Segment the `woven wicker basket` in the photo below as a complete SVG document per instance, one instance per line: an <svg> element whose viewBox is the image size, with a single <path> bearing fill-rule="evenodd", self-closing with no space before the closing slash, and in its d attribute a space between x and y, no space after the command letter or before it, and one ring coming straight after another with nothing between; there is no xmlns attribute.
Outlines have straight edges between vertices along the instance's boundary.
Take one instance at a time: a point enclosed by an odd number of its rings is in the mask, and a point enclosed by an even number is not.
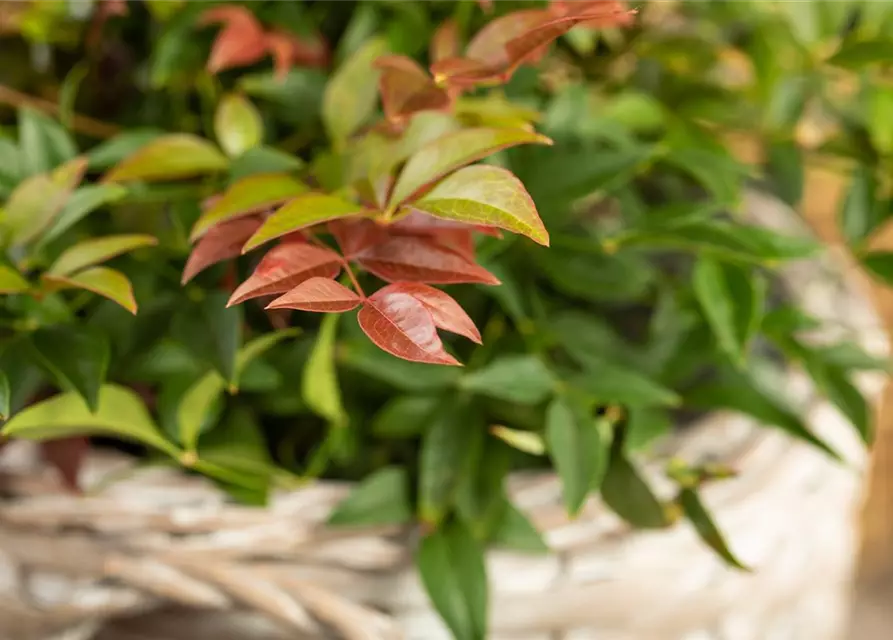
<svg viewBox="0 0 893 640"><path fill-rule="evenodd" d="M10 492L0 506L0 640L206 640L340 639L351 640L440 640L450 637L429 605L411 566L413 533L398 529L332 531L322 526L329 511L351 488L345 484L321 482L290 494L276 496L267 510L232 505L209 482L169 469L142 469L93 492L88 489L132 466L130 459L96 453L84 470L86 497L59 494L53 474L40 466L30 443L18 442L7 447L0 462ZM818 452L738 415L716 414L662 446L657 459L641 461L659 492L668 492L659 458L673 452L691 461L726 460L741 471L740 477L709 486L703 493L736 553L756 570L752 575L729 570L708 551L686 524L661 532L632 532L593 498L576 521L565 518L558 479L548 474L518 474L508 481L511 497L545 534L554 553L539 557L493 551L489 556L492 640L830 640L839 638L847 608L862 452L850 426L812 390L805 377L792 370L782 382L805 407L812 428L835 445L853 464L839 466ZM840 260L800 262L785 271L791 291L808 310L825 320L827 332L851 332L870 352L886 354L887 344L878 321ZM797 217L773 200L751 193L747 209L758 222L787 231L804 228ZM858 384L876 398L884 379L868 376Z"/></svg>

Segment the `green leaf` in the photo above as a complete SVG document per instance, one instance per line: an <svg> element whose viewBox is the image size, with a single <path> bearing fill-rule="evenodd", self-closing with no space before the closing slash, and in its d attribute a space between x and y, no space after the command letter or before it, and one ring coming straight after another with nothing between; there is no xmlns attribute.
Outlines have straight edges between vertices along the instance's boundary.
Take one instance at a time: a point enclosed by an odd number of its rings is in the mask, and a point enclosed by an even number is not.
<svg viewBox="0 0 893 640"><path fill-rule="evenodd" d="M105 380L111 354L110 344L106 336L87 327L79 327L72 325L61 325L54 327L43 327L30 334L31 343L42 365L49 371L64 390L74 390L84 399L90 411L97 411L100 390Z"/></svg>
<svg viewBox="0 0 893 640"><path fill-rule="evenodd" d="M667 247L707 253L714 257L751 262L761 262L807 258L818 252L822 247L816 240L806 237L783 235L765 228L718 220L709 220L674 226L670 231L650 230L624 236L624 245L646 245L656 247Z"/></svg>
<svg viewBox="0 0 893 640"><path fill-rule="evenodd" d="M745 571L751 570L741 563L730 550L721 533L703 504L696 490L692 488L685 488L680 492L679 501L685 515L689 519L701 539L708 545L724 560L730 565Z"/></svg>
<svg viewBox="0 0 893 640"><path fill-rule="evenodd" d="M624 440L625 452L630 453L645 449L657 440L671 432L673 425L673 421L666 411L649 407L629 407L626 428L626 436Z"/></svg>
<svg viewBox="0 0 893 640"><path fill-rule="evenodd" d="M312 351L306 364L302 378L301 394L306 405L315 413L324 418L335 428L346 427L348 418L342 402L340 388L335 365L335 342L337 326L340 314L326 314L323 319Z"/></svg>
<svg viewBox="0 0 893 640"><path fill-rule="evenodd" d="M859 71L870 65L880 63L888 63L893 57L893 41L883 39L877 40L845 42L836 53L826 60L827 64Z"/></svg>
<svg viewBox="0 0 893 640"><path fill-rule="evenodd" d="M861 255L860 260L863 266L874 276L889 285L893 284L893 251L871 251Z"/></svg>
<svg viewBox="0 0 893 640"><path fill-rule="evenodd" d="M88 215L101 207L117 202L124 198L128 193L127 189L119 185L85 185L74 191L51 225L41 236L41 243L45 244L57 238Z"/></svg>
<svg viewBox="0 0 893 640"><path fill-rule="evenodd" d="M99 144L87 153L88 165L91 170L101 170L106 169L122 161L150 143L165 134L162 130L150 129L131 129L123 132Z"/></svg>
<svg viewBox="0 0 893 640"><path fill-rule="evenodd" d="M868 167L858 166L853 173L848 192L839 215L839 224L844 236L851 245L857 245L866 239L884 220L883 208L876 198L877 184L872 171Z"/></svg>
<svg viewBox="0 0 893 640"><path fill-rule="evenodd" d="M547 412L545 433L551 459L562 482L564 502L569 515L576 516L582 507L589 492L598 488L606 469L608 446L607 440L600 431L594 418L587 412L585 407L577 405L565 397L557 397L550 404Z"/></svg>
<svg viewBox="0 0 893 640"><path fill-rule="evenodd" d="M141 247L152 246L156 245L158 241L155 237L147 235L131 234L95 238L83 241L67 249L48 269L47 274L54 276L66 276L90 266L98 264L120 255Z"/></svg>
<svg viewBox="0 0 893 640"><path fill-rule="evenodd" d="M556 382L555 376L536 355L506 355L498 358L482 369L470 372L461 379L460 386L469 391L494 398L522 404L538 404L548 398L553 392Z"/></svg>
<svg viewBox="0 0 893 640"><path fill-rule="evenodd" d="M396 207L418 196L423 189L455 170L501 150L521 144L552 144L551 140L545 136L522 129L496 128L469 128L442 136L427 144L410 157L399 176L390 197L390 206Z"/></svg>
<svg viewBox="0 0 893 640"><path fill-rule="evenodd" d="M872 142L876 150L883 155L888 155L893 149L893 126L890 121L889 113L893 105L893 87L880 83L873 83L869 92L867 108L868 131Z"/></svg>
<svg viewBox="0 0 893 640"><path fill-rule="evenodd" d="M673 391L664 387L657 382L635 370L604 361L592 360L586 363L586 372L571 377L568 381L569 385L585 393L601 404L622 404L636 406L676 406L680 404L680 397Z"/></svg>
<svg viewBox="0 0 893 640"><path fill-rule="evenodd" d="M616 439L611 452L609 464L601 485L601 497L605 504L621 518L636 528L649 529L665 528L670 524L663 506L623 452L622 442Z"/></svg>
<svg viewBox="0 0 893 640"><path fill-rule="evenodd" d="M854 343L848 342L843 342L831 345L812 348L820 359L828 364L846 371L856 371L871 370L893 372L893 363L888 357L877 357L870 354Z"/></svg>
<svg viewBox="0 0 893 640"><path fill-rule="evenodd" d="M368 476L354 488L350 495L337 505L329 517L327 524L331 526L371 527L376 526L402 524L408 523L412 517L408 493L409 479L405 469L401 467L385 467Z"/></svg>
<svg viewBox="0 0 893 640"><path fill-rule="evenodd" d="M100 389L96 413L91 412L78 393L68 392L34 404L17 413L2 429L2 434L10 437L33 440L54 439L78 435L105 434L135 441L157 449L175 457L179 454L177 448L165 439L152 420L141 399L134 391L117 385L107 384Z"/></svg>
<svg viewBox="0 0 893 640"><path fill-rule="evenodd" d="M17 271L11 267L4 265L0 265L0 294L13 294L20 293L30 290L30 283Z"/></svg>
<svg viewBox="0 0 893 640"><path fill-rule="evenodd" d="M868 405L863 395L849 379L846 370L823 358L821 351L815 351L791 338L789 352L801 361L821 392L849 419L865 443L871 443L874 435L872 421Z"/></svg>
<svg viewBox="0 0 893 640"><path fill-rule="evenodd" d="M187 451L195 451L202 431L213 426L209 421L212 411L219 402L225 388L225 380L215 371L211 371L203 376L186 390L180 398L175 415L178 439Z"/></svg>
<svg viewBox="0 0 893 640"><path fill-rule="evenodd" d="M629 250L611 255L600 252L595 238L591 242L589 251L568 250L561 245L561 239L556 234L552 237L553 245L548 251L538 251L534 256L536 263L555 288L566 295L594 302L626 302L641 299L653 284L655 277L653 268L641 255Z"/></svg>
<svg viewBox="0 0 893 640"><path fill-rule="evenodd" d="M372 114L375 108L378 95L378 79L381 72L372 65L376 59L387 52L387 45L384 39L377 38L367 42L348 58L335 72L327 84L323 98L322 115L328 135L332 139L336 146L343 145L347 140Z"/></svg>
<svg viewBox="0 0 893 640"><path fill-rule="evenodd" d="M696 262L693 275L694 292L721 349L731 356L738 364L744 361L750 340L759 326L765 304L767 285L765 279L751 269L745 269L726 263L718 262L702 255Z"/></svg>
<svg viewBox="0 0 893 640"><path fill-rule="evenodd" d="M6 216L5 223L11 232L10 239L14 245L24 245L38 237L52 222L54 218L67 202L76 186L81 182L86 168L86 161L80 156L56 169L51 173L34 175L19 184L7 200L5 207Z"/></svg>
<svg viewBox="0 0 893 640"><path fill-rule="evenodd" d="M182 310L175 320L171 331L177 340L219 373L228 385L235 387L237 380L237 354L241 341L241 330L242 320L241 307L227 307L228 293L219 290L210 292L198 303Z"/></svg>
<svg viewBox="0 0 893 640"><path fill-rule="evenodd" d="M132 286L128 278L118 271L107 267L93 267L70 276L61 276L46 274L42 276L45 281L57 289L76 288L90 291L106 298L118 304L135 315L137 311L137 304L134 298Z"/></svg>
<svg viewBox="0 0 893 640"><path fill-rule="evenodd" d="M377 348L368 340L350 342L340 346L337 357L345 366L373 379L378 380L406 392L417 393L440 390L455 385L463 374L458 368L410 362L395 357Z"/></svg>
<svg viewBox="0 0 893 640"><path fill-rule="evenodd" d="M771 144L768 149L767 168L775 191L784 202L793 207L797 207L802 199L804 179L803 151L795 142L784 141Z"/></svg>
<svg viewBox="0 0 893 640"><path fill-rule="evenodd" d="M544 439L540 434L530 431L526 431L514 429L499 425L490 426L490 433L504 442L513 448L531 455L543 455L546 451L546 445Z"/></svg>
<svg viewBox="0 0 893 640"><path fill-rule="evenodd" d="M65 129L58 123L30 108L24 108L19 111L18 119L19 131L19 145L23 167L26 176L48 172L62 163L73 159L77 154L77 147Z"/></svg>
<svg viewBox="0 0 893 640"><path fill-rule="evenodd" d="M533 553L547 553L549 549L541 534L527 518L524 514L519 511L516 507L506 500L502 512L489 541L494 546L520 552Z"/></svg>
<svg viewBox="0 0 893 640"><path fill-rule="evenodd" d="M214 131L218 144L231 157L237 157L246 151L262 144L264 135L263 121L260 113L254 105L242 95L237 93L230 93L223 97L217 107L214 117Z"/></svg>
<svg viewBox="0 0 893 640"><path fill-rule="evenodd" d="M488 586L482 545L460 521L454 521L443 528L423 538L420 544L416 560L422 582L434 606L457 640L485 640L487 627Z"/></svg>
<svg viewBox="0 0 893 640"><path fill-rule="evenodd" d="M360 214L363 210L362 206L337 197L323 194L311 193L294 198L272 214L246 243L243 248L243 254L271 240L306 227L328 221Z"/></svg>
<svg viewBox="0 0 893 640"><path fill-rule="evenodd" d="M486 165L474 165L457 171L440 182L423 199L413 203L412 208L420 210L436 217L472 224L488 225L524 235L543 245L548 246L549 236L526 189L514 175L502 168Z"/></svg>
<svg viewBox="0 0 893 640"><path fill-rule="evenodd" d="M0 420L6 420L10 417L11 397L11 393L10 384L7 375L2 371L0 371Z"/></svg>
<svg viewBox="0 0 893 640"><path fill-rule="evenodd" d="M194 177L224 171L229 165L227 158L210 142L191 134L178 133L160 136L151 141L113 167L103 178L105 182L174 180Z"/></svg>
<svg viewBox="0 0 893 640"><path fill-rule="evenodd" d="M434 411L440 402L436 396L427 396L407 395L390 399L375 415L372 420L371 430L374 435L381 438L401 439L414 437L422 433L427 426Z"/></svg>
<svg viewBox="0 0 893 640"><path fill-rule="evenodd" d="M190 240L195 241L212 227L222 222L268 209L305 193L308 189L306 185L286 174L278 173L251 175L232 184L213 205L203 212L191 231Z"/></svg>
<svg viewBox="0 0 893 640"><path fill-rule="evenodd" d="M201 434L213 425L214 412L227 385L225 381L218 371L212 370L202 376L185 390L179 399L176 411L176 432L181 443L189 451L194 451ZM238 350L235 360L235 378L229 386L231 391L235 391L242 383L242 377L252 362L283 339L296 334L298 329L285 329L259 336L246 344Z"/></svg>
<svg viewBox="0 0 893 640"><path fill-rule="evenodd" d="M298 157L271 147L259 146L247 150L237 158L233 159L230 165L229 176L233 183L249 176L258 174L292 172L300 170L304 167L304 162Z"/></svg>
<svg viewBox="0 0 893 640"><path fill-rule="evenodd" d="M442 403L423 437L419 457L419 477L418 508L420 521L437 527L445 517L454 499L460 481L470 465L468 452L481 442L485 432L480 416L466 403L448 399Z"/></svg>
<svg viewBox="0 0 893 640"><path fill-rule="evenodd" d="M766 425L775 426L795 437L819 448L834 458L839 459L839 455L823 441L809 431L805 424L772 387L771 383L763 379L759 368L752 371L739 372L725 371L721 379L700 385L685 396L686 404L697 408L714 410L719 409L734 410L753 417Z"/></svg>
<svg viewBox="0 0 893 640"><path fill-rule="evenodd" d="M511 463L511 451L496 440L479 438L475 440L473 449L467 452L466 468L458 483L456 495L456 512L479 540L487 540L498 523L506 502L506 498L503 484Z"/></svg>
<svg viewBox="0 0 893 640"><path fill-rule="evenodd" d="M602 316L568 308L549 318L546 328L571 358L585 366L589 363L600 363L605 360L617 363L638 363L643 356L620 336Z"/></svg>

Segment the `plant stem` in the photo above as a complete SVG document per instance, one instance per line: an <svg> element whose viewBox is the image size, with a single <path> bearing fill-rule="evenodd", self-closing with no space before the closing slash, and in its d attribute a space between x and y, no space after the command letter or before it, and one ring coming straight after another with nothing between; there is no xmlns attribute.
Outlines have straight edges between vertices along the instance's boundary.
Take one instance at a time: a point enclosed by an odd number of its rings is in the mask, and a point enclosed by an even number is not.
<svg viewBox="0 0 893 640"><path fill-rule="evenodd" d="M343 256L339 254L340 262L342 266L349 278L357 293L362 299L367 298L353 271L348 260ZM311 233L308 233L307 236L310 241L317 246L331 250L328 246Z"/></svg>
<svg viewBox="0 0 893 640"><path fill-rule="evenodd" d="M54 102L23 93L4 85L0 84L0 104L7 104L17 108L24 107L29 107L38 111L59 117L60 106ZM116 125L104 122L85 116L71 113L69 125L75 131L99 139L109 138L119 133L120 129Z"/></svg>

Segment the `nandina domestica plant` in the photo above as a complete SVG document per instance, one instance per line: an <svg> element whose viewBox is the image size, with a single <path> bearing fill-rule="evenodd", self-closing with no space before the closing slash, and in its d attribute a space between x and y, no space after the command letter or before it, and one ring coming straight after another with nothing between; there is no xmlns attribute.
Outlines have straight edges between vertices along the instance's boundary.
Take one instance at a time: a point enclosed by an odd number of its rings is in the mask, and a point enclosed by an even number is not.
<svg viewBox="0 0 893 640"><path fill-rule="evenodd" d="M758 56L759 87L733 94L720 63L734 58L740 30L773 36L794 28L761 10L687 6L681 13L699 37L645 22L658 8L597 1L535 3L384 3L197 3L100 3L85 24L36 2L11 22L30 43L54 53L44 74L61 76L53 99L34 99L38 82L21 80L15 136L0 136L2 338L0 396L6 438L41 440L41 452L75 490L81 461L96 447L112 447L204 475L240 501L263 506L272 488L293 488L318 477L359 483L329 519L330 527L419 525L417 565L433 604L459 640L485 637L487 613L484 560L487 547L544 552L548 545L506 493L505 478L515 469L554 468L567 512L573 518L595 496L633 528L662 529L686 518L706 544L730 564L744 569L700 500L701 485L733 475L735 470L703 460L671 460L666 472L675 493L667 499L652 490L638 464L654 443L706 412L731 408L836 457L834 448L812 432L769 375L800 365L868 442L872 435L867 404L850 379L855 370L886 367L845 340L815 344L806 338L817 322L794 305L777 277L778 266L817 254L818 243L770 230L738 215L745 184L766 176L783 196L792 193L793 123L765 125L771 160L757 170L729 152L726 135L758 112L775 118L782 100L771 93L784 61ZM847 228L876 229L883 196L876 186L848 202ZM707 50L715 78L691 58Z"/></svg>

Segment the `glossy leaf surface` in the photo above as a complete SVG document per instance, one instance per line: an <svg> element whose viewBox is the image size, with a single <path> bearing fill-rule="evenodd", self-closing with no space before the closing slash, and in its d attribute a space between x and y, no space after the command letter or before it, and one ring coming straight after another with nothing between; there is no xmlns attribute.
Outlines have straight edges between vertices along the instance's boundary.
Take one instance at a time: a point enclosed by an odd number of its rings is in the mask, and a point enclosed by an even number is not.
<svg viewBox="0 0 893 640"><path fill-rule="evenodd" d="M205 234L199 240L192 250L185 264L181 280L182 285L187 283L203 270L217 263L240 255L244 244L260 227L262 223L261 219L254 217L245 217L226 221L213 227Z"/></svg>
<svg viewBox="0 0 893 640"><path fill-rule="evenodd" d="M405 281L435 284L456 284L463 283L498 284L498 280L491 274L459 253L428 239L413 237L395 237L383 243L371 247L358 256L357 261L369 272L389 282Z"/></svg>
<svg viewBox="0 0 893 640"><path fill-rule="evenodd" d="M113 269L99 266L86 269L70 276L43 275L43 279L55 287L60 288L75 288L87 290L109 299L118 304L133 314L137 313L137 305L129 279L122 273Z"/></svg>
<svg viewBox="0 0 893 640"><path fill-rule="evenodd" d="M390 197L390 205L394 207L416 198L430 185L455 170L501 150L523 144L552 144L551 140L544 136L521 129L501 128L472 128L458 131L438 138L424 146L411 156L401 172Z"/></svg>
<svg viewBox="0 0 893 640"><path fill-rule="evenodd" d="M224 193L209 207L203 213L191 231L190 240L194 241L203 235L214 226L231 219L260 212L283 203L306 192L307 186L285 173L262 173L243 178L230 185Z"/></svg>
<svg viewBox="0 0 893 640"><path fill-rule="evenodd" d="M381 290L368 298L358 315L359 324L366 335L381 349L399 358L411 361L434 364L459 365L458 361L444 350L443 345L437 333L437 327L431 314L422 302L406 292Z"/></svg>
<svg viewBox="0 0 893 640"><path fill-rule="evenodd" d="M476 343L481 345L481 336L470 317L455 300L446 293L438 289L421 283L405 282L399 282L387 286L380 290L381 296L391 292L407 294L420 301L430 314L437 328L464 336Z"/></svg>
<svg viewBox="0 0 893 640"><path fill-rule="evenodd" d="M231 306L261 296L279 294L292 290L306 280L317 277L334 278L340 271L341 258L333 251L300 241L286 241L269 250L249 278L234 291L227 305Z"/></svg>
<svg viewBox="0 0 893 640"><path fill-rule="evenodd" d="M269 217L257 231L245 244L242 251L247 252L271 240L316 224L360 214L363 210L361 206L334 196L319 194L307 194L293 199L288 202Z"/></svg>
<svg viewBox="0 0 893 640"><path fill-rule="evenodd" d="M283 295L277 298L267 305L266 309L294 309L304 311L338 313L348 311L361 304L362 300L356 293L329 277L320 277L316 276L305 280Z"/></svg>

